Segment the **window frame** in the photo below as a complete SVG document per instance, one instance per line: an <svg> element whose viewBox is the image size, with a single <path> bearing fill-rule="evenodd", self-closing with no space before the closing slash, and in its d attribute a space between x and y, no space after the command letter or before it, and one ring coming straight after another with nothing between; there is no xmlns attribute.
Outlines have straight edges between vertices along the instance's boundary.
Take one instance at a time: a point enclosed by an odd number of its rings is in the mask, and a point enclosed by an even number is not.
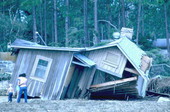
<svg viewBox="0 0 170 112"><path fill-rule="evenodd" d="M109 52L107 52L103 61L104 63L105 64L110 66L116 68L119 66L120 60L121 55L117 53ZM111 61L107 60L107 56L110 55L118 57L117 63L113 62L109 62Z"/></svg>
<svg viewBox="0 0 170 112"><path fill-rule="evenodd" d="M50 58L45 57L40 55L37 55L35 60L34 63L33 67L31 72L30 79L36 80L42 82L46 82L48 74L49 74L50 68L52 63L52 59ZM43 60L48 62L47 67L45 71L44 78L36 77L35 74L38 64L39 60Z"/></svg>

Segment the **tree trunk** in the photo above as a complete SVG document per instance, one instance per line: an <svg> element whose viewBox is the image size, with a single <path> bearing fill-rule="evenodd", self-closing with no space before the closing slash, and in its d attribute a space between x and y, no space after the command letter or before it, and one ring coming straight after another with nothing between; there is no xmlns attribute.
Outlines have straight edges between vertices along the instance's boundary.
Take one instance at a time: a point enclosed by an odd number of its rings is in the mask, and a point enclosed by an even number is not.
<svg viewBox="0 0 170 112"><path fill-rule="evenodd" d="M136 43L138 46L139 42L139 36L140 28L140 24L141 16L140 18L141 14L141 0L139 0L138 9L137 21L137 25L136 36Z"/></svg>
<svg viewBox="0 0 170 112"><path fill-rule="evenodd" d="M65 46L67 47L69 43L68 41L68 37L69 23L69 19L68 15L69 7L69 0L66 0L66 4L65 2L66 6L66 9L67 7L66 12L65 25L65 37L66 35L65 40Z"/></svg>
<svg viewBox="0 0 170 112"><path fill-rule="evenodd" d="M2 0L3 4L2 5L2 13L4 16L5 12L4 3L5 0Z"/></svg>
<svg viewBox="0 0 170 112"><path fill-rule="evenodd" d="M88 33L88 19L87 15L88 17L87 10L87 0L84 0L84 45L85 47L89 46L89 42Z"/></svg>
<svg viewBox="0 0 170 112"><path fill-rule="evenodd" d="M122 27L125 27L126 26L125 13L125 4L124 0L120 0L121 6L121 10L122 22Z"/></svg>
<svg viewBox="0 0 170 112"><path fill-rule="evenodd" d="M3 40L1 41L5 41L5 37L6 31L5 29L2 29L2 38ZM4 4L3 4L2 5L2 15L5 16L5 8ZM5 0L3 0L3 3L5 2Z"/></svg>
<svg viewBox="0 0 170 112"><path fill-rule="evenodd" d="M142 12L141 10L142 14L141 12L142 18L142 37L146 36L145 35L145 27L144 14L144 5L142 5Z"/></svg>
<svg viewBox="0 0 170 112"><path fill-rule="evenodd" d="M55 43L58 43L57 28L57 9L56 4L57 6L56 1L57 0L54 0L54 37Z"/></svg>
<svg viewBox="0 0 170 112"><path fill-rule="evenodd" d="M112 21L112 14L110 5L108 5L108 22L109 20L111 24ZM112 38L111 35L111 28L110 24L107 25L108 29L108 39Z"/></svg>
<svg viewBox="0 0 170 112"><path fill-rule="evenodd" d="M95 45L99 42L98 35L98 19L97 16L98 18L97 9L98 11L97 6L97 0L94 0L94 39L93 44Z"/></svg>
<svg viewBox="0 0 170 112"><path fill-rule="evenodd" d="M119 10L118 19L118 29L121 30L121 12Z"/></svg>
<svg viewBox="0 0 170 112"><path fill-rule="evenodd" d="M43 15L42 17L43 13L43 8L41 3L39 12L40 20L40 35L43 36Z"/></svg>
<svg viewBox="0 0 170 112"><path fill-rule="evenodd" d="M102 24L101 29L101 39L104 40L104 29Z"/></svg>
<svg viewBox="0 0 170 112"><path fill-rule="evenodd" d="M47 15L46 17L47 14L47 10L46 12L47 9L46 0L44 0L44 39L46 44L47 42Z"/></svg>
<svg viewBox="0 0 170 112"><path fill-rule="evenodd" d="M167 3L164 3L164 16L165 20L164 18L165 24L166 35L167 45L167 49L169 57L170 57L170 47L169 36L168 27L168 23L167 10Z"/></svg>
<svg viewBox="0 0 170 112"><path fill-rule="evenodd" d="M36 22L36 6L34 6L32 7L33 17L33 38L34 42L37 42L37 38L36 33L37 29Z"/></svg>

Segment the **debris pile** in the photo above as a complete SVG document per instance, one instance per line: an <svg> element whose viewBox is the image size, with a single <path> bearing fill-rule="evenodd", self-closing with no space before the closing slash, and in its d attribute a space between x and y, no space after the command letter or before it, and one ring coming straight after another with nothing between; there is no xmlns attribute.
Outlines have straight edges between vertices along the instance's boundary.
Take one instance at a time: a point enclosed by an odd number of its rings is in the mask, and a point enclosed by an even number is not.
<svg viewBox="0 0 170 112"><path fill-rule="evenodd" d="M164 78L157 76L159 77L156 77L150 80L150 82L148 86L148 92L150 92L151 94L151 92L156 95L165 96L169 96L170 98L170 77Z"/></svg>

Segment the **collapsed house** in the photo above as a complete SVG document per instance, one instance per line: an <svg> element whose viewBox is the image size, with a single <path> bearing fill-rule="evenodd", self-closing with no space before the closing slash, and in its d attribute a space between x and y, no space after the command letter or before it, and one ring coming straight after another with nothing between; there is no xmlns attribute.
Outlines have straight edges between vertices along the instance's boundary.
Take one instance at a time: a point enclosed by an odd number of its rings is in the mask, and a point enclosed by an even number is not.
<svg viewBox="0 0 170 112"><path fill-rule="evenodd" d="M148 74L151 64L151 60L146 54L143 50L142 50L130 40L126 36L115 41L103 46L90 48L72 48L52 47L44 46L24 40L18 39L13 42L11 46L17 55L17 58L14 70L12 75L11 82L15 87L17 84L17 77L22 73L26 73L28 80L28 95L34 97L40 97L43 99L50 99L54 100L58 99L75 98L84 98L88 97L93 98L112 98L137 97L144 97L147 86L148 80Z"/></svg>

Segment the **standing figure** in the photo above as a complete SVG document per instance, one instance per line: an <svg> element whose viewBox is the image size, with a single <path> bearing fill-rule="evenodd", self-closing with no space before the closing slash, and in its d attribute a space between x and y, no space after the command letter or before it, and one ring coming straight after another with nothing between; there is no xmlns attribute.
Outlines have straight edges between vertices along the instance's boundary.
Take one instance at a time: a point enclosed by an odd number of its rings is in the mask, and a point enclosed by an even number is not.
<svg viewBox="0 0 170 112"><path fill-rule="evenodd" d="M8 98L8 102L12 102L12 98L14 91L13 86L12 88L12 84L9 84L9 88L7 90Z"/></svg>
<svg viewBox="0 0 170 112"><path fill-rule="evenodd" d="M18 85L20 89L19 88L19 93L17 101L17 103L20 103L20 101L23 91L24 93L25 104L26 102L27 104L27 83L26 85L27 81L26 74L24 73L22 74L20 74L18 80Z"/></svg>

